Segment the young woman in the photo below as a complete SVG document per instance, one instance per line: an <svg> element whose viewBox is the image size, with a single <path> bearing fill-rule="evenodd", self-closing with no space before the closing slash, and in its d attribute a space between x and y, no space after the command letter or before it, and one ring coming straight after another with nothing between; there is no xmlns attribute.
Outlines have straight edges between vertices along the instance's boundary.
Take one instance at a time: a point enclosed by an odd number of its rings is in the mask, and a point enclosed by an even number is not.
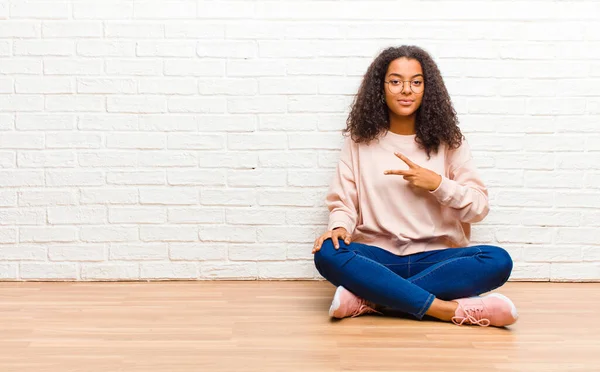
<svg viewBox="0 0 600 372"><path fill-rule="evenodd" d="M326 198L326 203L330 212L328 231L315 240L313 252L316 268L324 278L337 287L329 312L332 317L341 318L393 309L421 319L426 315L457 324L504 326L514 323L518 317L514 304L505 296L495 293L484 296L478 296L501 286L508 280L513 266L511 258L503 248L489 245L469 246L470 224L484 220L489 210L487 189L479 176L468 145L458 126L457 116L437 65L426 51L416 46L403 46L385 49L370 65L354 100L344 133L351 134L345 139L336 172Z"/></svg>

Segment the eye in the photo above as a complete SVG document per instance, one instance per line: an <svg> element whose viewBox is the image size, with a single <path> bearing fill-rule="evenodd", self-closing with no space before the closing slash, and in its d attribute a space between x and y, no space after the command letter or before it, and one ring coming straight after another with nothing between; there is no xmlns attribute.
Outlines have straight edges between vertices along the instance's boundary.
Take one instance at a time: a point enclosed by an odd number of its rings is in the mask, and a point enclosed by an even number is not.
<svg viewBox="0 0 600 372"><path fill-rule="evenodd" d="M416 80L411 83L415 86L420 86L423 82L419 80Z"/></svg>
<svg viewBox="0 0 600 372"><path fill-rule="evenodd" d="M400 80L390 80L390 84L395 85L393 86L398 85L400 84Z"/></svg>

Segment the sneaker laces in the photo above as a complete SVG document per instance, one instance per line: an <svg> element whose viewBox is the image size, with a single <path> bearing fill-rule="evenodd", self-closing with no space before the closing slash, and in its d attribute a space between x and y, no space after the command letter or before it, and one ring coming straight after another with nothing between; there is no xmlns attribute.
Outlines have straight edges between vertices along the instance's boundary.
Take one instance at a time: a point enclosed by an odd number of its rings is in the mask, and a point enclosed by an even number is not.
<svg viewBox="0 0 600 372"><path fill-rule="evenodd" d="M374 313L383 314L372 307L368 305L366 300L362 299L359 299L359 302L360 306L352 313L351 318L355 317L368 313Z"/></svg>
<svg viewBox="0 0 600 372"><path fill-rule="evenodd" d="M452 322L457 325L461 325L466 322L470 322L467 324L477 325L485 327L489 326L490 320L483 317L483 307L470 307L466 309L459 304L459 308L467 315L463 317L457 316L452 317Z"/></svg>

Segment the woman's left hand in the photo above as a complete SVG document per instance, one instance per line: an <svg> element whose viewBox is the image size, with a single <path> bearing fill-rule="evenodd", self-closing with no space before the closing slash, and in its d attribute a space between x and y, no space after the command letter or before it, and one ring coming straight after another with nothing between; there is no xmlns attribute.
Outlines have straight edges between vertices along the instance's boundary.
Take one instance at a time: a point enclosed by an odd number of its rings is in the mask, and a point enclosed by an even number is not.
<svg viewBox="0 0 600 372"><path fill-rule="evenodd" d="M400 153L395 153L395 155L407 164L410 170L386 170L383 174L400 175L412 185L429 191L433 191L437 189L441 183L442 177L438 174L426 168L421 167Z"/></svg>

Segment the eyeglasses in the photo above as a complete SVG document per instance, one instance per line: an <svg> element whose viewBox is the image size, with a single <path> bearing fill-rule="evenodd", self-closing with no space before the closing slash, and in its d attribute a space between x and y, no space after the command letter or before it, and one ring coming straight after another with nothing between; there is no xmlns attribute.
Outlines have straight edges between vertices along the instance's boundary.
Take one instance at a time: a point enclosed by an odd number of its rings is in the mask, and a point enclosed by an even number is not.
<svg viewBox="0 0 600 372"><path fill-rule="evenodd" d="M389 91L393 94L397 94L403 91L405 82L410 82L410 88L414 93L418 94L424 92L424 84L423 80L419 79L408 81L404 81L397 79L393 79L388 81L384 81L388 86Z"/></svg>

